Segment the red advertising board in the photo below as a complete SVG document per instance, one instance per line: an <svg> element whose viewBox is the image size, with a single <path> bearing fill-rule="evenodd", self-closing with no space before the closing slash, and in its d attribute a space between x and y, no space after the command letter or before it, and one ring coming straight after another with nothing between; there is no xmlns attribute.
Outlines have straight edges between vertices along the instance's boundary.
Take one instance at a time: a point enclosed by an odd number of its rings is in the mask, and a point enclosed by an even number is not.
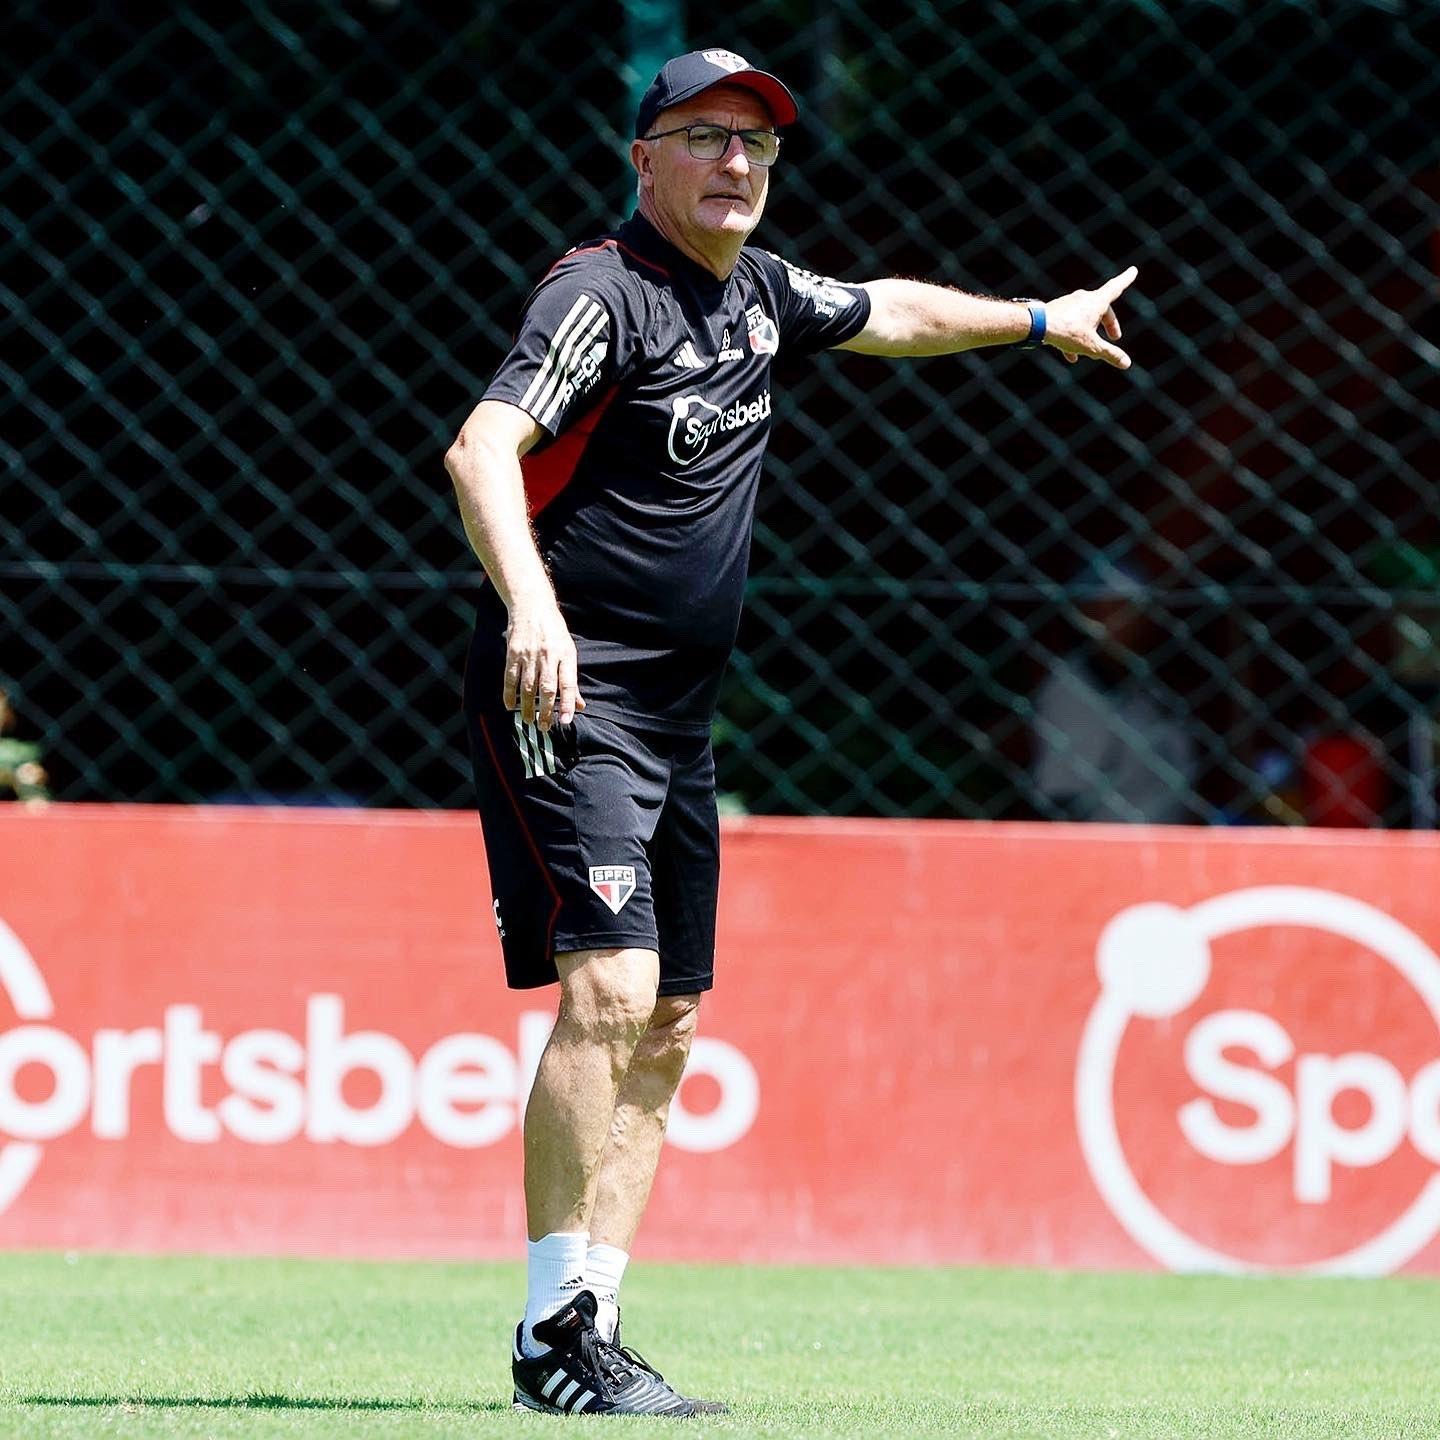
<svg viewBox="0 0 1440 1440"><path fill-rule="evenodd" d="M1187 1269L1440 1270L1440 842L1430 836L951 823L739 820L725 829L718 968L639 1248L650 1257L1163 1266ZM0 1245L463 1257L521 1253L518 1116L550 1021L553 993L504 990L478 828L468 816L63 806L0 815Z"/></svg>

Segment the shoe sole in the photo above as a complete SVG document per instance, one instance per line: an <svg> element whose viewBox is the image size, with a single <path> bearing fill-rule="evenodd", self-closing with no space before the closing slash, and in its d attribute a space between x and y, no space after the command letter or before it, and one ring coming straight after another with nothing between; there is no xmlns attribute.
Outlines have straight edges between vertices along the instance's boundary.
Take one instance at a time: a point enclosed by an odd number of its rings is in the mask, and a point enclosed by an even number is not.
<svg viewBox="0 0 1440 1440"><path fill-rule="evenodd" d="M568 1416L570 1412L525 1398L516 1390L512 1395L512 1408L515 1412L544 1414L559 1416ZM634 1416L629 1418L678 1419L698 1418L702 1414L727 1414L728 1410L706 1412L698 1411L683 1415L666 1415ZM604 1415L611 1412L590 1412L595 1414ZM623 1414L619 1418L627 1418Z"/></svg>
<svg viewBox="0 0 1440 1440"><path fill-rule="evenodd" d="M512 1398L512 1409L518 1412L563 1415L568 1413L558 1408L550 1406L524 1398L519 1392L515 1391Z"/></svg>

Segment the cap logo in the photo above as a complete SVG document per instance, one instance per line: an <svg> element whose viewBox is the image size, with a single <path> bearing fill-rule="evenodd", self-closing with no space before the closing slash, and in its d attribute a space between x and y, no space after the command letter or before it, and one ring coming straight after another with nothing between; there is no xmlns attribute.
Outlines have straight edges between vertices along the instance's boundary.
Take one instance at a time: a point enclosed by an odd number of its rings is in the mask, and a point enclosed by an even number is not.
<svg viewBox="0 0 1440 1440"><path fill-rule="evenodd" d="M749 62L743 57L731 51L720 49L701 51L703 58L713 65L729 73L751 68Z"/></svg>

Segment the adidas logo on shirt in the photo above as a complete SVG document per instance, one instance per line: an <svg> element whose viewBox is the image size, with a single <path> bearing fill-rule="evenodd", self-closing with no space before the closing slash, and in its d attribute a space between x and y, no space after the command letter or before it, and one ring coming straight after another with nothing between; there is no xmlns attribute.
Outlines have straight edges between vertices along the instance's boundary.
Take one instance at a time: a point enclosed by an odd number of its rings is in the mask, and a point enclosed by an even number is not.
<svg viewBox="0 0 1440 1440"><path fill-rule="evenodd" d="M673 363L681 368L690 369L706 368L707 362L699 356L694 347L693 342L687 340L673 357Z"/></svg>

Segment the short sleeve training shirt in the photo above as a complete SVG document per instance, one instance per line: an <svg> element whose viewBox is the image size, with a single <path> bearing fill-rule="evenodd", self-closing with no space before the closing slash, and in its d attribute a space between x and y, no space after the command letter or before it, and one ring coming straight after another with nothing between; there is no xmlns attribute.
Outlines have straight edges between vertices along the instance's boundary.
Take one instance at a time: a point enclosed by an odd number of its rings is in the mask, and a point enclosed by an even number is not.
<svg viewBox="0 0 1440 1440"><path fill-rule="evenodd" d="M871 305L864 289L810 273L764 250L746 247L725 282L682 255L638 213L615 232L571 250L550 270L526 302L516 339L484 395L520 406L549 434L522 462L529 508L560 607L577 645L581 691L589 711L624 722L684 733L703 733L710 725L724 667L738 633L759 477L772 419L770 368L780 350L811 353L840 344L863 330ZM504 607L488 587L479 614L478 652L503 651Z"/></svg>

